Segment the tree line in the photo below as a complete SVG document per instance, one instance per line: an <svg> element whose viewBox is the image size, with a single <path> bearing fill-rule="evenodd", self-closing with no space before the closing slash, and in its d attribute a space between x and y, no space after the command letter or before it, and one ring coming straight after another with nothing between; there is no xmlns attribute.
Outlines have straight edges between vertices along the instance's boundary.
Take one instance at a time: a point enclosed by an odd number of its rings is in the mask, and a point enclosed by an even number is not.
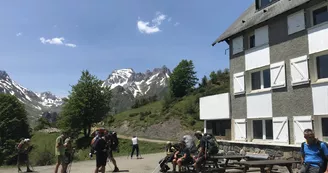
<svg viewBox="0 0 328 173"><path fill-rule="evenodd" d="M87 70L83 70L77 84L72 86L68 96L65 100L61 112L58 116L56 124L47 122L47 120L43 118L38 120L39 125L34 129L37 130L51 126L56 126L61 129L77 136L81 133L87 138L92 134L91 129L93 125L103 121L109 115L111 110L110 103L112 95L109 87L102 87L102 81L92 74ZM15 157L15 145L23 138L30 138L33 131L29 125L27 119L27 113L23 104L16 97L9 94L0 94L0 165L5 164L10 164ZM174 69L169 80L169 91L164 98L164 103L163 107L168 106L173 103L174 100L181 98L189 94L212 85L229 85L229 71L226 69L222 71L212 72L209 77L204 76L199 84L195 73L193 61L189 60L182 60ZM137 99L134 104L133 109L158 100L157 96L155 95L150 97ZM188 112L195 112L195 108L192 107Z"/></svg>

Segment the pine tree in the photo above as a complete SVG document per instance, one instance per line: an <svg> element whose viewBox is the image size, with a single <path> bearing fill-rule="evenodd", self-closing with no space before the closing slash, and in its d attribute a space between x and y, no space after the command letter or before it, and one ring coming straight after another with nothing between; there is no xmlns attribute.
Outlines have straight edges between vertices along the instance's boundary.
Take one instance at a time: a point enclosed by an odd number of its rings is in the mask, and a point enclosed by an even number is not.
<svg viewBox="0 0 328 173"><path fill-rule="evenodd" d="M212 84L216 84L218 80L217 72L216 74L215 71L212 71L210 74L210 80Z"/></svg>
<svg viewBox="0 0 328 173"><path fill-rule="evenodd" d="M21 138L29 138L30 136L31 130L28 123L27 117L27 113L23 104L14 96L6 94L0 94L0 165L4 164L2 163L8 164L15 155L16 154L15 149L15 145L19 142Z"/></svg>
<svg viewBox="0 0 328 173"><path fill-rule="evenodd" d="M173 71L170 77L170 90L174 97L178 97L177 98L185 96L186 94L192 90L197 83L198 80L196 76L196 72L194 70L194 66L192 61L182 60L178 65Z"/></svg>
<svg viewBox="0 0 328 173"><path fill-rule="evenodd" d="M202 78L200 86L202 87L206 87L208 82L207 76L205 74L203 78Z"/></svg>
<svg viewBox="0 0 328 173"><path fill-rule="evenodd" d="M84 136L86 137L90 136L91 130L92 125L101 121L106 117L110 110L110 105L111 93L109 87L102 87L102 81L96 78L96 76L92 75L87 70L82 72L82 75L79 80L77 84L73 86L67 101L64 105L60 117L59 126L66 130L71 130L75 132L82 130L84 131Z"/></svg>

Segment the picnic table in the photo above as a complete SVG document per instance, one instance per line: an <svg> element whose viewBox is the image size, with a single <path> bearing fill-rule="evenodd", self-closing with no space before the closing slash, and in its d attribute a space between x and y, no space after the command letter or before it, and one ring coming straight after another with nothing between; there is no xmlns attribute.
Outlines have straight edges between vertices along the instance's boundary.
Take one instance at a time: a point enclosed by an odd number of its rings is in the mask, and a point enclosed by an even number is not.
<svg viewBox="0 0 328 173"><path fill-rule="evenodd" d="M267 167L269 168L268 171L271 172L274 165L281 166L286 166L289 172L289 173L293 173L292 168L292 164L297 163L301 163L300 161L288 160L263 160L259 161L250 161L240 162L240 164L244 165L244 173L246 173L249 168L252 167L260 167L261 171L261 173L265 173L265 168Z"/></svg>
<svg viewBox="0 0 328 173"><path fill-rule="evenodd" d="M219 155L214 155L209 158L214 159L226 159L224 165L223 164L224 168L225 169L226 169L230 160L235 160L239 162L240 162L241 158L242 159L248 158L248 156L238 155L223 155L225 156Z"/></svg>

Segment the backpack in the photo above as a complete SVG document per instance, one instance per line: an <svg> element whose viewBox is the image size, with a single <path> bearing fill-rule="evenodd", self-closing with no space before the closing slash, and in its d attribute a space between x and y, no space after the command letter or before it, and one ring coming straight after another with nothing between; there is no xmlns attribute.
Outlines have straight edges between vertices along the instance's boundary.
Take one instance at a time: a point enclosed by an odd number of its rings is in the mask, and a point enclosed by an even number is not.
<svg viewBox="0 0 328 173"><path fill-rule="evenodd" d="M110 142L110 148L115 151L118 149L119 141L117 135L117 133L112 131L112 132L109 133L110 140L111 144Z"/></svg>
<svg viewBox="0 0 328 173"><path fill-rule="evenodd" d="M328 161L321 146L321 143L324 143L327 147L328 149L328 144L325 142L318 140L317 143L316 143L319 149L320 157L321 157L323 161L323 165L319 165L320 167L326 169L327 167L327 163ZM303 154L303 158L305 159L304 148L304 144L307 142L303 142L301 146L301 150Z"/></svg>
<svg viewBox="0 0 328 173"><path fill-rule="evenodd" d="M91 146L93 150L95 150L98 142L100 138L100 137L97 136L93 138L91 142Z"/></svg>
<svg viewBox="0 0 328 173"><path fill-rule="evenodd" d="M211 134L204 134L205 140L206 138L205 143L205 147L207 152L206 152L208 155L217 154L219 150L219 148L215 137Z"/></svg>

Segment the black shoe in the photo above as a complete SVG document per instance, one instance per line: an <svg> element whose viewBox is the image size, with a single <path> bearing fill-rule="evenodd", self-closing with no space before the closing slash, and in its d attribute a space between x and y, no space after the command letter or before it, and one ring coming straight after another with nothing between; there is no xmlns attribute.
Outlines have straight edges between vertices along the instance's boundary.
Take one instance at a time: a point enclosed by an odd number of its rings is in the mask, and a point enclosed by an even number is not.
<svg viewBox="0 0 328 173"><path fill-rule="evenodd" d="M118 166L117 168L116 166L113 172L119 172Z"/></svg>
<svg viewBox="0 0 328 173"><path fill-rule="evenodd" d="M25 172L33 172L33 171L29 169Z"/></svg>

